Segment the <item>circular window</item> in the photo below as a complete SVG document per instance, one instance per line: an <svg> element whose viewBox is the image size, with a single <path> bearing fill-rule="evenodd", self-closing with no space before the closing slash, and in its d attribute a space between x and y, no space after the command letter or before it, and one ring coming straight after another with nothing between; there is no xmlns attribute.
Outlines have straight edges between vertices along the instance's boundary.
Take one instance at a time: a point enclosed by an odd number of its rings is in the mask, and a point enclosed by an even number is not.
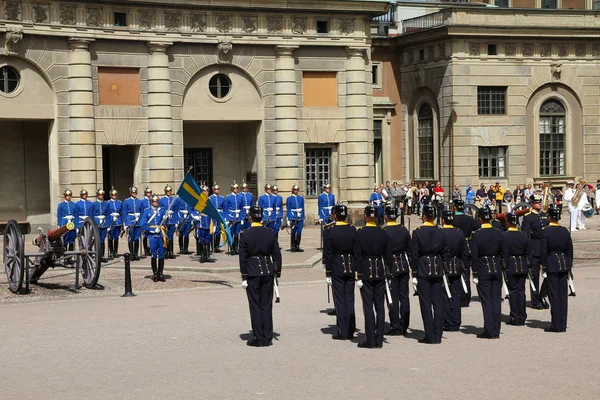
<svg viewBox="0 0 600 400"><path fill-rule="evenodd" d="M231 89L231 81L226 75L222 74L216 74L210 79L209 84L209 89L211 94L216 98L220 99L226 97L229 93Z"/></svg>
<svg viewBox="0 0 600 400"><path fill-rule="evenodd" d="M18 88L20 79L19 73L12 67L8 66L0 67L0 91L4 93L12 93Z"/></svg>

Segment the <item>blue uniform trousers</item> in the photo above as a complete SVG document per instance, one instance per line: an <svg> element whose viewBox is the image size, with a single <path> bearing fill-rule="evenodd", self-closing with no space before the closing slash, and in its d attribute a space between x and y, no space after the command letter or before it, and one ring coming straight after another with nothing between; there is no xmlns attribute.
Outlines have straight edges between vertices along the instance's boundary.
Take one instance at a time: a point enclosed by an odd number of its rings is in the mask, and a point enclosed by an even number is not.
<svg viewBox="0 0 600 400"><path fill-rule="evenodd" d="M154 234L153 235L149 237L149 242L151 254L152 258L164 259L164 251L165 251L163 238L162 235L158 235Z"/></svg>
<svg viewBox="0 0 600 400"><path fill-rule="evenodd" d="M293 235L301 235L304 223L304 221L303 220L299 220L297 221L291 220L291 230Z"/></svg>
<svg viewBox="0 0 600 400"><path fill-rule="evenodd" d="M210 229L206 229L200 228L198 229L197 230L197 234L198 242L201 244L210 244L211 240Z"/></svg>
<svg viewBox="0 0 600 400"><path fill-rule="evenodd" d="M173 238L176 226L175 224L170 224L168 225L167 226L167 240L173 240Z"/></svg>
<svg viewBox="0 0 600 400"><path fill-rule="evenodd" d="M101 244L102 242L103 244L105 240L108 233L108 229L106 228L98 228L99 232L99 236Z"/></svg>
<svg viewBox="0 0 600 400"><path fill-rule="evenodd" d="M67 232L63 235L63 243L66 245L75 243L76 235L76 230L74 229Z"/></svg>
<svg viewBox="0 0 600 400"><path fill-rule="evenodd" d="M109 229L109 233L108 233L110 241L111 240L118 240L122 227L120 226L113 226L113 227Z"/></svg>
<svg viewBox="0 0 600 400"><path fill-rule="evenodd" d="M138 241L141 235L141 232L142 230L140 226L131 226L128 228L129 234L129 239L130 243L131 241L135 242Z"/></svg>

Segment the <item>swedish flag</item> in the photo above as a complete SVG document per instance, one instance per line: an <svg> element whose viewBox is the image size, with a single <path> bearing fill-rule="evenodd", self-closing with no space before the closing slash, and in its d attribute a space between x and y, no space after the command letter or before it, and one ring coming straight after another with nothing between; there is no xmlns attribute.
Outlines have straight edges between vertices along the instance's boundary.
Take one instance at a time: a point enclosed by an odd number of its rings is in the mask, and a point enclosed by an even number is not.
<svg viewBox="0 0 600 400"><path fill-rule="evenodd" d="M233 244L233 239L229 227L226 223L223 218L207 195L203 193L199 186L190 173L187 173L184 178L176 194L186 203L198 211L210 217L214 220L221 224L222 232L226 233L228 243L232 246Z"/></svg>

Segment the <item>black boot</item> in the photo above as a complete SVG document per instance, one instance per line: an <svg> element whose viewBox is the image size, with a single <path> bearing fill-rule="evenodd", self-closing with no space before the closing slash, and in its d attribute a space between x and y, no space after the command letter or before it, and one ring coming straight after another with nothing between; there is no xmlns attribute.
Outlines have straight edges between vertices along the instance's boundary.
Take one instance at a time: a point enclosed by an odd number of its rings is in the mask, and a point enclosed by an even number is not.
<svg viewBox="0 0 600 400"><path fill-rule="evenodd" d="M174 254L174 242L175 241L171 240L168 242L169 248L169 257L170 259L174 259L177 257Z"/></svg>
<svg viewBox="0 0 600 400"><path fill-rule="evenodd" d="M200 243L199 240L196 240L196 251L195 255L197 256L201 256L203 249L203 244Z"/></svg>
<svg viewBox="0 0 600 400"><path fill-rule="evenodd" d="M113 240L109 238L108 241L108 249L109 247L108 256L108 260L113 260L114 258L113 241Z"/></svg>
<svg viewBox="0 0 600 400"><path fill-rule="evenodd" d="M198 243L197 245L199 250L200 256L199 261L200 263L204 263L209 261L207 255L206 246L203 244Z"/></svg>
<svg viewBox="0 0 600 400"><path fill-rule="evenodd" d="M221 238L220 234L215 234L214 241L214 252L217 253L221 253L221 251L219 247L220 245Z"/></svg>
<svg viewBox="0 0 600 400"><path fill-rule="evenodd" d="M148 239L149 238L145 237L143 239L143 244L144 254L145 256L149 256L151 255L150 250L148 244Z"/></svg>
<svg viewBox="0 0 600 400"><path fill-rule="evenodd" d="M119 243L118 239L115 239L114 242L114 246L113 244L114 250L114 258L119 258L118 251Z"/></svg>
<svg viewBox="0 0 600 400"><path fill-rule="evenodd" d="M153 273L152 279L155 283L156 282L158 281L157 264L157 259L155 258L151 258L151 265Z"/></svg>
<svg viewBox="0 0 600 400"><path fill-rule="evenodd" d="M293 232L290 236L290 252L296 252L296 236Z"/></svg>
<svg viewBox="0 0 600 400"><path fill-rule="evenodd" d="M158 281L165 282L166 280L163 275L164 265L164 258L163 260L162 258L158 260Z"/></svg>
<svg viewBox="0 0 600 400"><path fill-rule="evenodd" d="M301 236L301 234L297 234L296 237L296 251L299 252L304 252L304 250L300 248Z"/></svg>
<svg viewBox="0 0 600 400"><path fill-rule="evenodd" d="M184 239L182 235L180 233L180 236L178 237L179 249L179 253L177 254L184 254L184 249L183 251L184 243Z"/></svg>
<svg viewBox="0 0 600 400"><path fill-rule="evenodd" d="M128 248L130 256L130 260L133 261L135 260L134 255L134 245L132 241L128 241Z"/></svg>
<svg viewBox="0 0 600 400"><path fill-rule="evenodd" d="M101 243L101 249L100 247L101 255L100 254L101 262L103 263L107 263L109 259L105 258L105 243Z"/></svg>
<svg viewBox="0 0 600 400"><path fill-rule="evenodd" d="M211 263L216 261L213 259L209 256L211 255L210 250L210 243L205 243L204 245L203 243L205 253L205 257L206 261Z"/></svg>
<svg viewBox="0 0 600 400"><path fill-rule="evenodd" d="M138 239L137 241L134 242L134 254L133 259L136 261L140 261L139 252L139 248L140 244Z"/></svg>
<svg viewBox="0 0 600 400"><path fill-rule="evenodd" d="M189 240L190 242L189 236L184 236L183 245L183 254L187 255L192 254L189 250Z"/></svg>

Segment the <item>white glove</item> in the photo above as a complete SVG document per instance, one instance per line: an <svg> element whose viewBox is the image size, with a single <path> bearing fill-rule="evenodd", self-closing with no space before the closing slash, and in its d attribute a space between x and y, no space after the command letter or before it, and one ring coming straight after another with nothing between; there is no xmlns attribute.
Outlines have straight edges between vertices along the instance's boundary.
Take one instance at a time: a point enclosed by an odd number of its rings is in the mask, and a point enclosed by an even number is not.
<svg viewBox="0 0 600 400"><path fill-rule="evenodd" d="M479 281L478 278L473 278L473 282L477 285Z"/></svg>
<svg viewBox="0 0 600 400"><path fill-rule="evenodd" d="M197 221L198 221L202 218L199 216L194 216L193 219Z"/></svg>
<svg viewBox="0 0 600 400"><path fill-rule="evenodd" d="M165 214L164 216L163 214L162 221L165 222L168 218L169 217Z"/></svg>
<svg viewBox="0 0 600 400"><path fill-rule="evenodd" d="M243 280L241 284L241 286L243 289L247 289L248 285L248 284L247 280Z"/></svg>
<svg viewBox="0 0 600 400"><path fill-rule="evenodd" d="M183 210L182 212L181 210L182 214L187 215L188 213L188 211L187 210Z"/></svg>
<svg viewBox="0 0 600 400"><path fill-rule="evenodd" d="M547 274L545 271L542 275L543 278L547 278Z"/></svg>
<svg viewBox="0 0 600 400"><path fill-rule="evenodd" d="M287 226L290 226L291 228L291 220L287 220Z"/></svg>
<svg viewBox="0 0 600 400"><path fill-rule="evenodd" d="M250 208L250 206L244 206L244 208L247 212Z"/></svg>
<svg viewBox="0 0 600 400"><path fill-rule="evenodd" d="M332 284L332 278L330 277L326 277L326 283L331 286ZM361 284L362 286L362 281Z"/></svg>
<svg viewBox="0 0 600 400"><path fill-rule="evenodd" d="M413 277L411 281L413 285L418 285L418 279L415 277Z"/></svg>
<svg viewBox="0 0 600 400"><path fill-rule="evenodd" d="M359 289L361 289L363 286L363 282L362 280L358 280L356 284Z"/></svg>
<svg viewBox="0 0 600 400"><path fill-rule="evenodd" d="M320 218L319 221L319 223L323 224L321 223L323 223L323 219Z"/></svg>
<svg viewBox="0 0 600 400"><path fill-rule="evenodd" d="M160 229L159 228L155 228L153 231L154 234L158 234L160 233Z"/></svg>
<svg viewBox="0 0 600 400"><path fill-rule="evenodd" d="M173 211L172 210L168 210L167 213L170 217L173 213Z"/></svg>

